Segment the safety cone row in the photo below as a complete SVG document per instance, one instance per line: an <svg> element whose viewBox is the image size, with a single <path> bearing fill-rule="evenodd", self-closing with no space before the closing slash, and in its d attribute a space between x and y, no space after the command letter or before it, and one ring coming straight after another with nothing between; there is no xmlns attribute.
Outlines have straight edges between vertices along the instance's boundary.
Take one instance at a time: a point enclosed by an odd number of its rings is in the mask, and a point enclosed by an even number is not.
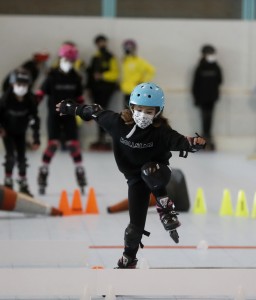
<svg viewBox="0 0 256 300"><path fill-rule="evenodd" d="M230 192L228 189L224 189L223 194L223 196L219 212L220 217L221 216L228 216L245 217L249 217L250 215L247 202L245 193L243 190L239 190L235 210L233 208ZM204 193L202 188L198 188L197 191L195 200L192 212L193 211L194 214L206 214L207 212L207 208L205 200ZM251 218L256 218L256 194L255 192L252 210L251 214Z"/></svg>
<svg viewBox="0 0 256 300"><path fill-rule="evenodd" d="M98 207L95 193L94 188L91 187L89 190L85 209L83 209L83 206L81 198L81 194L79 189L74 190L74 192L71 204L71 206L68 199L68 195L66 190L62 190L60 197L59 204L59 210L62 211L63 215L66 216L74 215L93 214L99 214L99 210Z"/></svg>

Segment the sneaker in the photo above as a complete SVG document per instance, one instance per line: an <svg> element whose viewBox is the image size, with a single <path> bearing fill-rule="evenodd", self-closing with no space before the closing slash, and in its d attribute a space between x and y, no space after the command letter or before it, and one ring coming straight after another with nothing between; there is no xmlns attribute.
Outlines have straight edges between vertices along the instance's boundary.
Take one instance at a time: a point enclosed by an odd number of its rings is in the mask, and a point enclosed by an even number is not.
<svg viewBox="0 0 256 300"><path fill-rule="evenodd" d="M114 269L135 269L138 261L138 259L136 258L133 259L126 255L123 255L118 261L117 265L119 265Z"/></svg>
<svg viewBox="0 0 256 300"><path fill-rule="evenodd" d="M180 214L175 211L175 207L174 204L168 197L164 197L164 198L157 199L157 204L156 206L158 214L159 212L160 219L166 231L171 231L175 229L181 225L181 224L178 219L177 215L179 215Z"/></svg>
<svg viewBox="0 0 256 300"><path fill-rule="evenodd" d="M13 189L13 181L12 177L5 177L4 182L4 186L8 188Z"/></svg>

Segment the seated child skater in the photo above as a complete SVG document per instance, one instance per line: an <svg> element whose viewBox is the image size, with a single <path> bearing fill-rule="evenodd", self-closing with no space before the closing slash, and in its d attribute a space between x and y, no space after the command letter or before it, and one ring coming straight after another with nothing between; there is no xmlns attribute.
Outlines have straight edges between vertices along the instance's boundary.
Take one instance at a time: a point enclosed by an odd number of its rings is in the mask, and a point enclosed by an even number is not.
<svg viewBox="0 0 256 300"><path fill-rule="evenodd" d="M154 83L143 83L136 86L131 94L129 104L130 109L126 109L119 113L107 110L103 110L98 104L88 105L78 105L70 100L64 100L57 105L56 110L63 114L79 115L83 120L87 121L93 119L109 133L113 140L113 149L116 162L120 172L124 174L128 185L129 212L130 220L129 224L125 230L124 239L124 249L123 256L117 261L118 268L136 268L137 260L136 255L140 245L143 247L141 240L143 234L149 235L144 229L145 225L149 201L151 192L155 195L157 202L156 208L164 227L169 233L172 239L178 244L179 238L176 228L181 225L177 217L178 213L175 210L174 204L167 194L166 186L170 179L171 175L171 171L168 166L171 155L171 151L180 151L180 156L186 157L188 152L195 152L205 147L205 141L201 136L193 137L186 137L171 128L166 118L162 116L165 102L163 90Z"/></svg>

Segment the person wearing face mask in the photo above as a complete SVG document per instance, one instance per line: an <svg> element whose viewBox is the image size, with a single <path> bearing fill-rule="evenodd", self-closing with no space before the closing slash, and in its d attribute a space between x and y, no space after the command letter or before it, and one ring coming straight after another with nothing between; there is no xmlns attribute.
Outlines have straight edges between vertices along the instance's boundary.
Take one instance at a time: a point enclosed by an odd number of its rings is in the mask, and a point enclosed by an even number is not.
<svg viewBox="0 0 256 300"><path fill-rule="evenodd" d="M38 179L39 191L40 194L44 194L47 184L47 180L49 172L49 166L55 153L59 147L64 135L66 147L70 154L75 165L75 174L77 182L83 194L86 184L85 171L83 166L81 149L78 137L78 129L75 117L69 116L62 118L56 113L55 108L56 103L67 98L75 99L77 103L83 103L83 91L81 77L74 69L73 66L74 61L78 58L78 49L72 45L64 44L59 49L59 68L52 68L45 80L42 84L41 89L37 91L36 95L39 102L46 96L48 101L47 131L48 137L48 142L45 150L42 156L42 164L39 169Z"/></svg>
<svg viewBox="0 0 256 300"><path fill-rule="evenodd" d="M17 181L19 185L19 191L33 197L29 189L26 175L27 173L26 142L25 136L29 127L31 127L33 131L33 139L32 150L38 150L40 143L39 133L40 125L40 121L38 115L37 105L35 97L29 89L29 86L31 81L29 73L25 70L19 69L13 75L13 80L12 87L4 93L0 101L0 136L2 137L6 155L4 164L5 172L4 185L9 188L14 189L13 172L15 164L17 164L19 177Z"/></svg>
<svg viewBox="0 0 256 300"><path fill-rule="evenodd" d="M87 69L87 79L86 90L89 97L93 103L97 102L99 104L104 108L107 108L112 97L114 93L118 88L118 82L119 74L118 63L116 58L108 49L108 40L106 36L102 35L95 36L94 42L97 49L90 62ZM106 139L106 133L100 126L98 129L98 138L96 142L91 144L90 148L93 150L111 150L111 145Z"/></svg>
<svg viewBox="0 0 256 300"><path fill-rule="evenodd" d="M111 135L113 142L113 149L115 160L120 171L124 176L127 181L128 187L129 215L130 219L124 235L124 251L122 256L118 261L117 268L128 268L132 269L136 268L137 262L136 256L139 246L143 246L141 242L143 234L149 235L145 230L146 217L151 193L155 196L157 204L156 209L165 230L169 232L171 238L177 243L179 242L179 237L176 229L181 225L178 219L174 204L167 194L166 186L170 179L172 171L169 167L169 160L172 156L171 151L180 151L180 156L186 157L188 152L195 152L205 147L205 141L201 136L191 137L187 137L179 133L170 127L167 119L163 116L163 112L165 101L165 97L161 88L155 84L150 82L148 83L142 83L135 87L130 96L129 109L124 109L121 113L105 110L98 104L90 105L79 105L69 100L63 101L58 104L56 109L62 115L79 115L83 120L88 121L93 119Z"/></svg>
<svg viewBox="0 0 256 300"><path fill-rule="evenodd" d="M155 74L155 69L153 65L143 58L139 57L136 52L137 52L137 45L135 41L131 39L128 39L123 42L122 46L124 55L121 66L121 75L120 88L124 96L124 106L126 109L129 105L129 101L130 95L135 86L143 82L149 82L154 78Z"/></svg>
<svg viewBox="0 0 256 300"><path fill-rule="evenodd" d="M192 91L195 106L199 107L201 114L201 119L203 135L207 140L207 150L215 150L215 146L212 135L212 128L214 112L215 105L220 95L220 87L223 81L223 77L222 70L217 61L216 50L212 45L203 45L201 52L202 56L197 67L196 68L193 76Z"/></svg>
<svg viewBox="0 0 256 300"><path fill-rule="evenodd" d="M22 63L20 67L16 69L21 68L29 72L31 78L29 87L32 91L34 90L34 86L41 72L42 73L45 69L45 67L46 63L49 58L49 53L47 52L37 52L32 55L32 58L29 59ZM16 70L14 70L7 74L2 83L2 91L3 93L7 91L9 89L8 88L12 87L13 80L15 79L15 74Z"/></svg>

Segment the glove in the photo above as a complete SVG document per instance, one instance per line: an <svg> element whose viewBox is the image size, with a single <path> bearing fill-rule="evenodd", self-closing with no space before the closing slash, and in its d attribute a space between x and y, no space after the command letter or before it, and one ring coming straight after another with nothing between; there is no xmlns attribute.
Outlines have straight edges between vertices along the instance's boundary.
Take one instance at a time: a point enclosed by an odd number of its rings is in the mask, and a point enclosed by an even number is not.
<svg viewBox="0 0 256 300"><path fill-rule="evenodd" d="M73 117L76 113L76 110L78 106L74 101L70 100L63 100L63 102L62 100L58 106L57 104L58 109L60 113L60 114L65 115L73 115Z"/></svg>
<svg viewBox="0 0 256 300"><path fill-rule="evenodd" d="M200 150L205 148L206 144L206 142L198 133L194 133L196 134L196 137L191 137L189 140L191 146L190 150L193 152L196 152Z"/></svg>

